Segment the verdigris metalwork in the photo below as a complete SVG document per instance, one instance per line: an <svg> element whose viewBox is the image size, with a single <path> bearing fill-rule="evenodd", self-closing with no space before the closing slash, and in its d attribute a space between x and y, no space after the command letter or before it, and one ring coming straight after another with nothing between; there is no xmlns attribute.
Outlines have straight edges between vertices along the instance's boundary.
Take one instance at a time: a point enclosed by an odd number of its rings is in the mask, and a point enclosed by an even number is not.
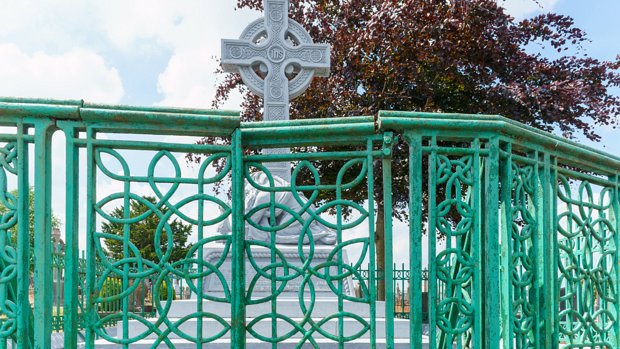
<svg viewBox="0 0 620 349"><path fill-rule="evenodd" d="M420 266L422 211L418 208L424 194L429 196L429 255L429 279L430 347L531 348L620 347L619 303L616 291L619 278L618 257L618 175L620 159L498 116L392 112L380 112L381 130L401 130L410 146L410 215L410 265L413 285L419 278L413 271ZM411 288L411 328L413 347L420 348L423 324L413 316L421 312L415 305L423 298L418 287ZM425 157L428 162L428 192L423 189L422 164ZM439 249L435 236L445 239L446 247Z"/></svg>
<svg viewBox="0 0 620 349"><path fill-rule="evenodd" d="M245 227L245 234L247 239L265 242L271 242L272 230L262 228L269 226L272 219L274 226L278 227L276 237L276 244L290 244L297 245L301 239L305 245L312 243L319 245L332 245L336 243L336 231L321 223L325 220L318 217L311 220L306 227L304 222L317 215L317 209L303 193L299 192L280 191L272 195L271 191L262 191L262 188L275 187L288 187L289 183L276 176L270 176L264 172L260 171L249 174L248 183L245 190L246 211L245 213L248 218ZM232 217L228 217L217 229L220 234L228 235L232 233ZM272 203L275 207L273 218L271 212L267 209Z"/></svg>
<svg viewBox="0 0 620 349"><path fill-rule="evenodd" d="M126 349L146 342L148 347L199 347L218 344L237 349L259 344L275 347L347 347L364 340L368 347L405 348L574 348L593 347L620 348L620 304L617 293L620 276L620 158L572 142L498 116L381 112L379 116L240 124L238 114L216 111L93 105L77 101L0 99L0 125L8 127L0 135L0 200L6 207L0 228L0 338L3 346L49 348L56 310L51 299L52 290L51 207L52 150L49 141L59 129L66 140L66 233L64 307L65 347L76 348L82 327L87 349L109 342ZM377 273L374 241L375 194L379 188L389 203L392 177L409 175L410 204L409 233L393 232L391 221L386 219L386 242L409 240L408 320L394 319L394 256L386 252L386 273ZM173 215L195 226L197 244L179 261L170 260L170 247L160 248L154 261L145 257L129 242L133 225L151 215L159 218L154 246L170 246L169 223ZM289 211L302 228L296 248L301 264L286 258L276 243L281 224L276 221L277 195L305 192L304 204ZM111 205L139 200L138 186L150 189L158 199L143 215L114 218L109 213ZM337 233L329 261L316 264L312 252L318 248L308 228L315 220ZM182 280L196 292L192 311L179 317L173 313L172 288L158 287L174 278ZM177 141L127 140L126 134L217 136L227 145L203 145ZM130 303L141 280L155 280L155 313L145 314ZM394 132L409 144L409 173L392 173L390 164ZM270 219L256 222L245 208L245 185L270 196L261 209ZM293 162L292 182L279 183L264 169L267 162ZM217 244L232 263L230 275L225 275L222 261L206 262L201 254L206 244ZM252 154L251 149L321 145L325 151L282 154ZM298 284L297 316L290 316L279 304L285 287ZM178 159L188 152L205 154L207 161L188 173ZM124 258L112 261L104 251L107 238L123 241ZM322 311L314 287L325 285L333 295L335 307ZM225 296L204 293L202 285L206 276L215 276L223 285ZM208 188L221 180L231 183L231 201L216 195ZM112 220L124 225L124 236L105 235L99 226ZM322 161L333 162L337 180L329 183L317 168ZM269 242L246 239L246 223L270 236ZM31 270L28 211L35 210L34 250ZM35 206L28 207L29 165L34 164ZM388 301L376 301L378 274L385 276ZM361 282L363 290L358 296L344 293L346 278ZM215 234L216 225L230 218L232 235ZM361 191L367 199L359 204L347 199L347 190ZM422 290L422 268L428 262L428 299ZM424 335L422 304L428 305L429 336ZM119 184L103 196L102 182L106 178ZM119 280L121 287L102 290L107 279ZM253 180L254 173L266 173L268 186ZM407 321L408 340L401 339L400 321ZM268 251L267 263L258 263L257 250ZM117 335L110 333L108 320L118 321ZM133 152L146 162L128 161L127 152ZM381 188L377 187L376 166L382 167ZM83 261L79 260L80 241L87 245ZM351 312L353 302L365 308L365 313ZM28 296L31 277L35 291L32 305ZM218 172L210 165L217 159L225 164ZM350 208L358 213L347 220L342 213ZM351 265L344 262L344 250L353 256ZM86 218L87 231L79 231L80 219ZM265 285L271 292L266 296L256 290ZM334 200L320 200L330 190ZM386 205L385 217L392 217L391 206ZM16 199L9 193L14 186L19 191ZM310 202L317 210L303 212ZM313 180L301 185L300 175ZM422 205L427 205L428 218L423 215ZM368 260L368 271L359 271ZM197 211L185 210L192 203Z"/></svg>

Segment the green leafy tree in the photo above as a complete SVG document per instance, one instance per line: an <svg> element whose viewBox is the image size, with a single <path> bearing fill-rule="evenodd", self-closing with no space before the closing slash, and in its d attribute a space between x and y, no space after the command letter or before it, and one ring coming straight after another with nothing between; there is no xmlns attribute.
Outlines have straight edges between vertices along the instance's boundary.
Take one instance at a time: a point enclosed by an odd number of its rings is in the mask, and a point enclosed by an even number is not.
<svg viewBox="0 0 620 349"><path fill-rule="evenodd" d="M28 194L29 216L29 244L32 251L34 244L34 221L35 217L34 208L34 188L30 186ZM12 243L16 243L15 237L17 236L18 225L16 224L8 230L11 236ZM59 229L61 225L60 219L52 213L52 229ZM9 192L9 197L14 198L14 202L9 205L17 205L18 191L16 189ZM0 215L4 216L6 214L10 211L5 204L0 202Z"/></svg>
<svg viewBox="0 0 620 349"><path fill-rule="evenodd" d="M601 61L589 56L586 49L589 41L585 32L575 26L572 18L560 14L548 13L517 21L501 7L502 1L491 0L291 0L290 9L291 17L303 25L316 42L329 43L332 47L332 66L330 78L313 80L308 92L291 102L291 119L297 119L375 115L380 110L498 114L546 131L558 131L569 138L580 133L594 140L600 139L595 132L595 125L617 124L620 111L620 98L611 92L620 85L620 60ZM394 146L394 171L393 186L394 212L397 218L405 218L408 198L408 179L405 175L408 167L408 147L400 138ZM228 74L219 85L213 107L218 107L229 98L231 90L240 89L244 93L242 121L262 120L262 100L244 88L239 74ZM375 166L377 183L374 199L379 209L376 224L377 264L381 269L384 258L384 224L380 166ZM318 168L324 181L333 181L339 165L323 161ZM262 9L262 0L237 0L240 8ZM348 199L360 202L366 199L364 191L350 191ZM379 285L378 298L383 299L383 288ZM332 200L327 192L323 199Z"/></svg>
<svg viewBox="0 0 620 349"><path fill-rule="evenodd" d="M151 212L146 218L130 225L130 241L140 252L142 258L158 263L159 259L155 247L157 229L160 222L160 216ZM165 228L161 229L160 235L159 246L162 254L167 252L168 246L168 233L172 234L172 250L170 255L169 262L174 262L184 259L192 245L187 242L189 236L192 230L192 225L183 223L180 219L176 218L169 223L170 232L167 232ZM123 252L124 248L122 240L106 239L105 242L109 256L116 259L121 259L124 257ZM123 237L125 224L116 222L103 222L101 232ZM145 214L151 210L145 203L134 199L130 204L130 217L136 217ZM120 206L110 211L110 217L121 219L125 217L124 210L124 206ZM143 199L156 206L157 201L155 197L149 196L144 196ZM164 206L159 208L161 215L164 215L170 210Z"/></svg>

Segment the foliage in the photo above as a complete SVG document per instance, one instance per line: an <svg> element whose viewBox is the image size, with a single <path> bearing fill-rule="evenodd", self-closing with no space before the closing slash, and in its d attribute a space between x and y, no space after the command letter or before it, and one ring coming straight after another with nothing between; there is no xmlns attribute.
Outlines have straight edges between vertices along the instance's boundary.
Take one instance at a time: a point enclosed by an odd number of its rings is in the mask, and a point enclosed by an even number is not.
<svg viewBox="0 0 620 349"><path fill-rule="evenodd" d="M600 61L587 55L587 34L575 27L572 17L549 13L518 21L506 13L497 0L291 0L291 17L303 25L316 42L329 43L332 47L332 62L331 77L324 79L314 79L308 91L291 103L291 118L296 119L375 115L380 110L499 114L546 131L559 131L568 138L580 133L595 141L599 139L594 130L595 125L617 125L620 112L620 99L611 93L611 89L620 86L620 57L615 61ZM406 217L408 179L406 175L408 166L408 146L400 139L394 144L393 185L394 214L401 219ZM229 98L231 90L240 89L244 94L242 117L244 121L261 120L262 100L244 88L239 74L227 74L218 87L213 106L218 107ZM339 166L324 161L316 165L325 181L333 180ZM381 216L382 199L380 166L375 166L377 185L375 199ZM238 8L262 9L262 0L237 0ZM360 201L365 199L364 191L350 192L349 199ZM378 240L382 240L383 216L376 219ZM377 241L377 258L381 264L383 251L382 241ZM332 200L329 192L321 199ZM203 142L214 142L206 137Z"/></svg>
<svg viewBox="0 0 620 349"><path fill-rule="evenodd" d="M588 41L586 34L575 26L571 17L550 13L519 21L508 15L495 0L426 1L408 0L291 0L291 17L302 24L316 41L332 45L332 62L331 77L324 79L315 79L308 91L291 103L291 118L296 119L373 115L382 110L499 114L546 131L560 130L568 138L579 132L596 141L594 125L617 124L620 111L620 99L609 90L620 85L620 58L614 62L600 61L588 56L585 47ZM213 104L216 108L227 99L232 90L239 88L244 92L242 118L246 121L261 120L262 101L244 88L239 74L228 74L218 88ZM399 218L405 215L407 198L406 176L395 176L393 187L395 213ZM408 146L400 139L394 147L394 173L407 173ZM238 8L262 9L262 0L238 0ZM330 164L319 167L321 175L331 179L336 173L329 169L339 167ZM554 56L531 52L535 45L554 50ZM382 204L382 192L377 192L377 203ZM350 199L364 200L363 193L358 191L359 197Z"/></svg>
<svg viewBox="0 0 620 349"><path fill-rule="evenodd" d="M163 280L159 287L159 299L163 301L167 300L168 298L168 289L167 282ZM177 298L176 292L173 286L172 289L172 300L176 300Z"/></svg>
<svg viewBox="0 0 620 349"><path fill-rule="evenodd" d="M519 21L514 20L495 0L426 1L408 0L311 0L291 0L291 16L309 30L315 41L332 44L332 70L329 79L315 79L309 91L293 102L291 115L294 119L374 114L379 110L395 110L500 114L547 131L557 128L569 136L579 130L592 139L597 139L591 121L597 124L611 124L620 112L620 100L608 92L609 87L620 85L620 61L602 62L588 56L584 45L588 42L586 34L574 25L571 17L550 13ZM229 74L219 88L213 105L218 107L241 82L239 74ZM246 94L243 110L245 120L259 119L261 103L257 97ZM532 52L531 45L537 45L557 51L557 57ZM238 0L238 7L262 8L262 0Z"/></svg>
<svg viewBox="0 0 620 349"><path fill-rule="evenodd" d="M170 210L164 206L159 207L159 214L153 213L149 207L142 201L134 200L130 202L129 217L136 217L151 212L145 218L135 223L129 225L129 240L139 251L142 259L158 263L159 259L156 249L156 237L158 226L160 223L160 216L164 216ZM169 224L169 228L163 227L159 233L159 242L158 247L161 255L165 254L169 248L168 236L172 237L170 256L167 262L172 263L185 258L192 245L187 242L189 236L192 230L192 225L183 223L179 218L174 218ZM123 238L125 225L117 222L104 222L102 225L102 232L108 234L115 235L119 237L118 239L106 239L105 242L108 254L111 258L118 259L123 259L124 255L124 251ZM117 219L122 219L125 215L125 208L121 205L110 212L110 216ZM155 207L157 202L155 197L147 196L143 196L143 200L150 203Z"/></svg>
<svg viewBox="0 0 620 349"><path fill-rule="evenodd" d="M118 295L122 293L122 280L117 277L107 277L103 284L101 289L99 293L100 297L105 298L109 298ZM107 301L100 303L101 311L116 311L121 308L121 298Z"/></svg>
<svg viewBox="0 0 620 349"><path fill-rule="evenodd" d="M32 251L34 244L34 221L35 217L34 210L34 188L30 186L28 195L29 215L29 245ZM7 196L7 200L10 200L9 206L17 206L18 193L17 189L10 191ZM52 213L52 229L59 229L61 225L61 221L57 216ZM0 215L5 215L10 211L4 203L0 202ZM9 229L9 234L13 237L17 236L18 225L16 224ZM14 237L12 243L16 243Z"/></svg>

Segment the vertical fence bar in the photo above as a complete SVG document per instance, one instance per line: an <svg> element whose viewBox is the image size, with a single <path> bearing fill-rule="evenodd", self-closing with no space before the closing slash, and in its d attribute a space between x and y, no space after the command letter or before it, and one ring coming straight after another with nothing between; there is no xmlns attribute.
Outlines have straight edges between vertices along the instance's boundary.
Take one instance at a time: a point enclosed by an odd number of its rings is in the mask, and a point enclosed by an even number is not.
<svg viewBox="0 0 620 349"><path fill-rule="evenodd" d="M620 301L618 298L618 286L620 286L620 174L616 174L615 176L611 176L610 180L614 181L615 185L613 192L612 207L612 221L615 225L614 240L614 249L615 247L614 256L614 289L616 293L615 308L614 337L615 335L615 348L620 348Z"/></svg>
<svg viewBox="0 0 620 349"><path fill-rule="evenodd" d="M543 303L544 299L543 295L544 281L544 257L543 234L543 222L545 218L543 214L545 209L543 203L543 180L544 176L538 151L533 151L531 157L537 162L533 165L534 189L533 202L531 212L536 216L536 224L535 231L533 235L533 249L534 261L533 265L534 273L534 295L533 299L535 306L535 339L537 348L541 348L545 347L544 334L543 330L544 324L544 312Z"/></svg>
<svg viewBox="0 0 620 349"><path fill-rule="evenodd" d="M374 160L372 152L373 148L373 144L372 140L368 140L367 147L368 154L367 157L367 180L368 202L369 213L368 217L369 233L369 249L368 282L368 286L370 302L370 349L376 349L376 334L377 330L376 325L376 286L377 284L375 278L376 271L375 254L376 252L374 243L376 235L375 228L375 220L374 179ZM361 279L359 283L363 282Z"/></svg>
<svg viewBox="0 0 620 349"><path fill-rule="evenodd" d="M543 162L542 175L540 179L542 187L542 200L541 204L543 208L542 217L542 250L538 262L542 263L541 268L543 272L542 277L542 306L541 313L544 317L544 324L542 330L542 338L544 338L545 348L555 348L554 343L555 341L553 337L555 314L557 310L553 305L553 301L555 282L553 275L556 266L555 261L555 252L553 248L553 241L557 239L552 236L556 233L551 228L555 225L551 222L556 220L556 216L552 213L556 211L552 206L555 201L551 196L553 192L551 174L551 156L546 151L543 155Z"/></svg>
<svg viewBox="0 0 620 349"><path fill-rule="evenodd" d="M27 128L20 122L17 128L17 143L18 159L17 157L18 188L19 194L17 198L18 225L16 238L17 248L17 310L16 314L17 322L17 348L27 348L31 345L30 341L32 333L30 326L31 314L31 310L29 302L30 260L30 247L29 238L31 234L29 220L30 215L29 198L29 177L28 144L24 138L27 133Z"/></svg>
<svg viewBox="0 0 620 349"><path fill-rule="evenodd" d="M85 323L85 344L87 349L94 348L95 333L91 325L95 322L95 315L96 309L92 299L95 294L96 289L95 285L96 273L96 262L95 258L96 248L94 242L94 235L96 227L96 215L95 211L96 195L96 168L93 141L96 135L92 128L88 127L86 131L87 145L87 183L86 204L87 210L86 214L87 224L86 265L85 292L84 297L86 305L85 313L83 316Z"/></svg>
<svg viewBox="0 0 620 349"><path fill-rule="evenodd" d="M392 162L391 153L385 156L382 161L383 175L384 213L384 231L385 259L384 263L385 267L384 276L385 284L385 305L386 349L394 349L394 301L393 268L392 218L392 210L393 206L392 201ZM388 141L385 138L384 142ZM387 138L389 136L383 136Z"/></svg>
<svg viewBox="0 0 620 349"><path fill-rule="evenodd" d="M79 213L78 189L79 185L79 151L74 142L77 133L74 127L68 126L63 128L66 138L66 207L65 236L66 241L65 256L64 307L63 311L64 317L64 343L67 348L77 348L78 324L78 283L79 285L78 272L79 244L78 243L79 225L78 221Z"/></svg>
<svg viewBox="0 0 620 349"><path fill-rule="evenodd" d="M436 220L436 190L437 180L436 176L437 166L437 149L436 151L437 141L436 136L432 136L431 141L431 146L432 150L429 157L428 176L429 180L428 217L428 227L429 247L428 262L429 268L428 287L428 301L429 323L429 348L436 349L437 331L436 309L437 297L436 246L437 235Z"/></svg>
<svg viewBox="0 0 620 349"><path fill-rule="evenodd" d="M245 201L244 192L244 180L242 139L240 130L236 129L233 134L232 141L232 174L232 250L231 254L232 264L232 273L231 328L231 347L242 349L246 347L245 321L246 317L245 298L245 236L244 205Z"/></svg>
<svg viewBox="0 0 620 349"><path fill-rule="evenodd" d="M484 223L485 227L484 232L485 252L484 256L485 274L484 286L485 292L485 299L484 303L485 321L484 328L486 349L499 349L500 335L500 298L499 294L500 280L499 265L500 261L499 256L499 222L498 218L499 212L499 138L496 136L490 138L488 143L489 151L485 168L485 201Z"/></svg>
<svg viewBox="0 0 620 349"><path fill-rule="evenodd" d="M481 246L481 235L483 231L482 211L483 203L481 199L482 194L481 181L480 144L480 139L476 138L472 144L474 152L473 187L472 186L473 197L472 206L477 210L474 219L473 230L471 236L471 255L480 267L486 261L482 259ZM472 329L472 343L471 347L480 349L483 345L483 323L482 319L485 314L483 309L482 292L481 285L484 281L482 275L483 267L474 268L472 291L473 294L471 298L473 309L477 309L482 316L474 316L474 325Z"/></svg>
<svg viewBox="0 0 620 349"><path fill-rule="evenodd" d="M506 143L503 148L505 155L501 161L500 169L501 197L500 195L501 209L501 253L500 257L501 263L501 268L500 272L501 280L501 304L502 346L505 349L511 349L513 345L512 304L512 297L513 286L511 281L512 265L512 223L513 219L512 210L512 144Z"/></svg>
<svg viewBox="0 0 620 349"><path fill-rule="evenodd" d="M555 200L551 200L551 159L548 153L542 154L542 168L539 167L538 174L539 186L537 196L539 212L538 217L538 250L536 263L538 276L538 284L539 306L538 311L541 322L540 335L539 339L543 342L543 347L549 349L554 348L553 343L553 322L556 309L552 307L552 297L554 293L555 283L552 277L552 271L555 270L555 265L551 265L554 261L552 241L553 237L551 235L555 233L551 231L553 225L550 220L555 221L556 217L551 214L552 204ZM536 158L540 159L540 155Z"/></svg>
<svg viewBox="0 0 620 349"><path fill-rule="evenodd" d="M35 122L35 158L34 169L35 173L34 182L35 189L34 208L35 212L34 219L34 287L35 296L34 307L34 340L35 348L46 349L51 348L51 337L53 316L52 299L53 292L49 292L53 286L52 274L50 270L52 264L51 229L51 139L53 131L53 124L51 120L46 119Z"/></svg>
<svg viewBox="0 0 620 349"><path fill-rule="evenodd" d="M550 245L546 250L546 254L551 260L546 264L548 269L546 279L547 286L546 290L547 294L546 297L549 303L548 311L551 317L551 347L555 348L559 347L559 299L560 295L559 282L557 272L559 264L558 229L557 222L558 210L558 197L557 193L558 189L558 166L557 157L545 156L545 167L549 177L548 193L546 197L549 203L546 206L550 217L548 217L548 231L546 235L550 240Z"/></svg>
<svg viewBox="0 0 620 349"><path fill-rule="evenodd" d="M419 135L406 135L409 146L409 213L410 217L409 234L410 247L409 256L409 309L411 349L422 349L422 201L422 187L423 183L422 174L423 159L422 144L422 137Z"/></svg>

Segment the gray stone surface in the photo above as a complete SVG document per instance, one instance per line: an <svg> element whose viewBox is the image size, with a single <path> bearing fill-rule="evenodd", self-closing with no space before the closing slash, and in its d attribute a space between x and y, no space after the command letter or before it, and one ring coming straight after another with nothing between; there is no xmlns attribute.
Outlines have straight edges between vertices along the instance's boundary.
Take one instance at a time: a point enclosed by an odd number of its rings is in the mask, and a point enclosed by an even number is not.
<svg viewBox="0 0 620 349"><path fill-rule="evenodd" d="M330 46L325 44L314 44L310 35L298 22L288 18L289 0L264 0L265 17L251 23L243 32L238 40L222 40L222 65L225 71L239 73L247 87L253 92L264 99L264 120L289 120L290 100L302 94L308 87L314 76L328 76L330 67ZM290 163L269 163L265 165L272 173L290 183ZM264 149L265 154L287 153L289 149Z"/></svg>
<svg viewBox="0 0 620 349"><path fill-rule="evenodd" d="M276 243L297 246L302 239L304 244L310 244L310 234L312 238L312 245L335 245L337 238L336 232L323 224L317 219L312 218L316 211L316 207L312 204L308 205L308 199L301 193L294 194L290 191L279 191L273 194L273 203L279 205L274 211L274 217L271 216L269 205L272 201L271 192L257 189L270 187L268 177L262 172L257 172L250 175L245 187L245 212L247 216L245 227L246 239L271 243L271 237L275 234ZM220 234L228 235L232 234L232 214L220 223L217 229ZM274 177L274 187L288 187L289 183L278 177ZM273 217L273 226L281 228L274 233L267 230L272 226ZM265 208L252 213L255 207L263 207ZM292 213L300 215L301 219L295 219ZM309 223L306 232L303 231L305 223ZM289 211L280 208L285 206Z"/></svg>
<svg viewBox="0 0 620 349"><path fill-rule="evenodd" d="M254 283L251 299L263 298L272 294L271 285L271 280L262 275L258 275L257 266L260 270L271 263L271 253L269 249L258 246L252 246L249 253L253 256L255 263L251 263L249 259L246 259L246 287ZM288 265L300 268L306 260L302 260L297 246L278 245L277 249ZM223 286L218 275L211 273L205 277L203 286L204 294L219 297L224 297ZM299 298L300 286L303 280L302 274L286 282L283 289L277 298ZM310 262L310 267L316 267L328 261L334 246L315 246L313 250L313 256ZM332 298L336 296L325 280L317 277L311 277L310 280L313 284L315 289L315 297L320 298ZM203 250L203 258L213 266L221 259L222 249L217 247L208 247ZM219 268L224 280L228 280L226 287L230 287L230 280L232 280L232 272L230 255L228 255ZM344 294L352 296L354 292L352 278L345 278L343 285ZM311 248L307 246L302 249L304 258L309 258ZM346 250L343 250L343 263L348 265L349 261ZM285 268L278 268L275 274L281 276L285 274ZM337 275L338 271L334 267L329 270L330 275ZM290 267L286 274L291 276L297 273ZM326 268L316 270L322 273L327 273ZM276 282L278 289L282 286L283 282ZM310 296L305 287L304 293ZM281 261L281 257L276 260ZM334 287L338 287L334 282Z"/></svg>

